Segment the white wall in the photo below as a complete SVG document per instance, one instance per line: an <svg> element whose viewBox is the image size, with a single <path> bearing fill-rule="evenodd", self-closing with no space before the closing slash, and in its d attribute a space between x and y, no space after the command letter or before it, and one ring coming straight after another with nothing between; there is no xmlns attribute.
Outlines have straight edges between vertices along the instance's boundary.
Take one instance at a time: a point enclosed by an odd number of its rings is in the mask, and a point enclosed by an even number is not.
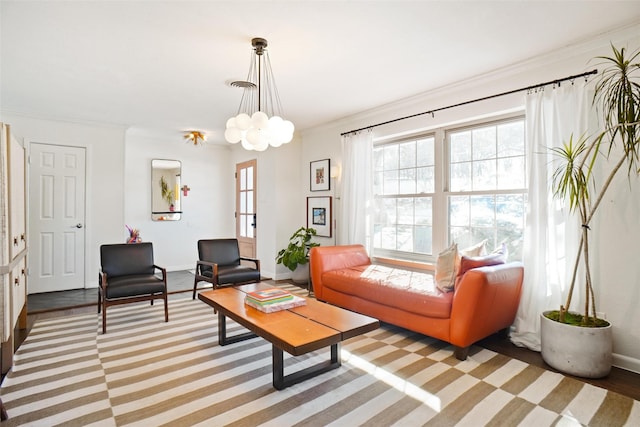
<svg viewBox="0 0 640 427"><path fill-rule="evenodd" d="M304 144L301 161L304 166L310 161L325 158L341 160L340 133L418 113L573 75L597 68L598 63L590 60L599 55L610 55L610 42L619 47L626 46L632 51L640 47L640 25L635 25L559 51L495 72L355 115L302 133ZM640 265L637 261L637 243L640 239L640 223L637 216L640 211L640 179L634 178L632 186L624 177L618 180L615 193L609 194L609 201L601 210L593 228L593 237L594 281L597 285L598 311L605 312L614 329L614 364L640 373L640 308L638 304L640 300ZM523 94L519 93L448 110L403 121L374 128L374 139L386 137L408 129L421 130L479 117L488 113L496 113L523 108Z"/></svg>
<svg viewBox="0 0 640 427"><path fill-rule="evenodd" d="M28 117L4 112L1 119L11 125L13 133L22 137L29 153L31 143L41 143L82 147L86 147L86 201L85 224L85 282L90 286L97 286L97 278L100 261L99 254L99 245L121 240L123 223L124 209L124 128L107 126L57 121ZM28 240L33 237L28 232Z"/></svg>
<svg viewBox="0 0 640 427"><path fill-rule="evenodd" d="M234 166L231 160L231 152L228 147L209 144L195 146L184 141L181 133L160 133L144 129L131 128L126 133L124 163L124 221L121 223L117 241L124 242L128 234L124 224L139 229L142 240L153 242L155 262L171 271L189 269L194 269L197 258L197 243L198 239L231 237L235 236ZM182 215L179 221L151 221L151 194L152 184L157 185L151 182L151 159L180 160L182 168L182 183L191 189L186 197L180 192Z"/></svg>

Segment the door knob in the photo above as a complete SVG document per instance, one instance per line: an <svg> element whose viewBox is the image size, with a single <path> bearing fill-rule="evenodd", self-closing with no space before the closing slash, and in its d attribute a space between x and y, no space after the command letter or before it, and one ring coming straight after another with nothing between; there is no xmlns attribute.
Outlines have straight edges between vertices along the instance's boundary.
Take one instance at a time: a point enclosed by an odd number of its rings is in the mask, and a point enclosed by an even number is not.
<svg viewBox="0 0 640 427"><path fill-rule="evenodd" d="M81 229L83 226L81 223L79 223L75 225L75 228Z"/></svg>

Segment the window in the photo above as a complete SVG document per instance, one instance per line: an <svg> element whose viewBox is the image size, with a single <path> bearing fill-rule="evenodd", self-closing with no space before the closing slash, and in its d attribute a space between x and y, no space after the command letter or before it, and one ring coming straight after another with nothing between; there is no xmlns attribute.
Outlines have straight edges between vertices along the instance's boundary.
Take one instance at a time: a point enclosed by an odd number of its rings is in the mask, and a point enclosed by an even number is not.
<svg viewBox="0 0 640 427"><path fill-rule="evenodd" d="M462 128L437 130L430 134L407 140L393 141L374 147L374 183L375 207L373 237L374 255L410 260L433 261L436 253L455 241L462 248L487 239L490 250L503 242L508 244L510 259L521 259L526 199L525 146L524 119L520 117L489 123L484 123ZM436 140L444 141L440 149L436 146ZM445 179L439 180L440 173Z"/></svg>
<svg viewBox="0 0 640 427"><path fill-rule="evenodd" d="M376 203L374 219L374 247L387 255L401 252L400 258L412 259L420 255L428 255L432 253L433 216L433 197L435 189L435 173L434 136L428 136L418 139L398 142L374 147L374 193L376 197Z"/></svg>
<svg viewBox="0 0 640 427"><path fill-rule="evenodd" d="M448 215L448 242L457 242L460 247L466 247L487 238L489 248L493 248L502 243L507 243L511 259L521 259L524 227L526 195L525 150L524 119L520 119L476 126L460 130L454 130L446 133L449 151L449 180L450 190L447 194Z"/></svg>

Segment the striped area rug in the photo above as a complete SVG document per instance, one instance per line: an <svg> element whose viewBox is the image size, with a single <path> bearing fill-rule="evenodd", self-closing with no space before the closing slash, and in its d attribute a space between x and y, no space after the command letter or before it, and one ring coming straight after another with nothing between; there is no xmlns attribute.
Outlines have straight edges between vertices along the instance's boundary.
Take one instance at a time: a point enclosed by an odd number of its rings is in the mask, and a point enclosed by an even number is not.
<svg viewBox="0 0 640 427"><path fill-rule="evenodd" d="M640 402L475 346L464 363L454 358L452 348L442 342L389 325L345 342L342 347L343 365L339 368L281 391L271 388L271 345L259 338L221 347L217 343L217 319L211 308L198 300L170 300L170 323L163 323L163 306L145 304L121 306L109 310L109 333L101 335L98 315L89 314L38 321L16 354L14 368L5 379L0 392L11 419L2 425L63 426L189 426L193 425L212 426L326 426L386 425L409 426L545 426L549 425L640 426ZM285 357L285 373L327 360L328 350L299 357ZM244 331L231 321L228 326L231 333Z"/></svg>

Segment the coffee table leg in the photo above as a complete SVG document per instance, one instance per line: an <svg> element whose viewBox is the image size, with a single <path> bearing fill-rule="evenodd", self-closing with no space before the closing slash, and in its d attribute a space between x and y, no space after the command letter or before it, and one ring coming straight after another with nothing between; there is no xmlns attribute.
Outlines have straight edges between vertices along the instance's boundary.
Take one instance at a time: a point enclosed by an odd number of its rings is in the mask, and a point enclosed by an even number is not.
<svg viewBox="0 0 640 427"><path fill-rule="evenodd" d="M227 337L226 324L226 317L219 310L218 315L218 341L220 346L222 346L250 339L257 337L257 335L252 332L249 332L237 335L231 337Z"/></svg>
<svg viewBox="0 0 640 427"><path fill-rule="evenodd" d="M330 346L331 354L330 360L298 371L285 376L284 373L283 350L273 345L272 346L273 380L273 385L275 389L280 390L308 379L323 373L337 368L341 366L341 361L339 355L340 351L340 342Z"/></svg>

